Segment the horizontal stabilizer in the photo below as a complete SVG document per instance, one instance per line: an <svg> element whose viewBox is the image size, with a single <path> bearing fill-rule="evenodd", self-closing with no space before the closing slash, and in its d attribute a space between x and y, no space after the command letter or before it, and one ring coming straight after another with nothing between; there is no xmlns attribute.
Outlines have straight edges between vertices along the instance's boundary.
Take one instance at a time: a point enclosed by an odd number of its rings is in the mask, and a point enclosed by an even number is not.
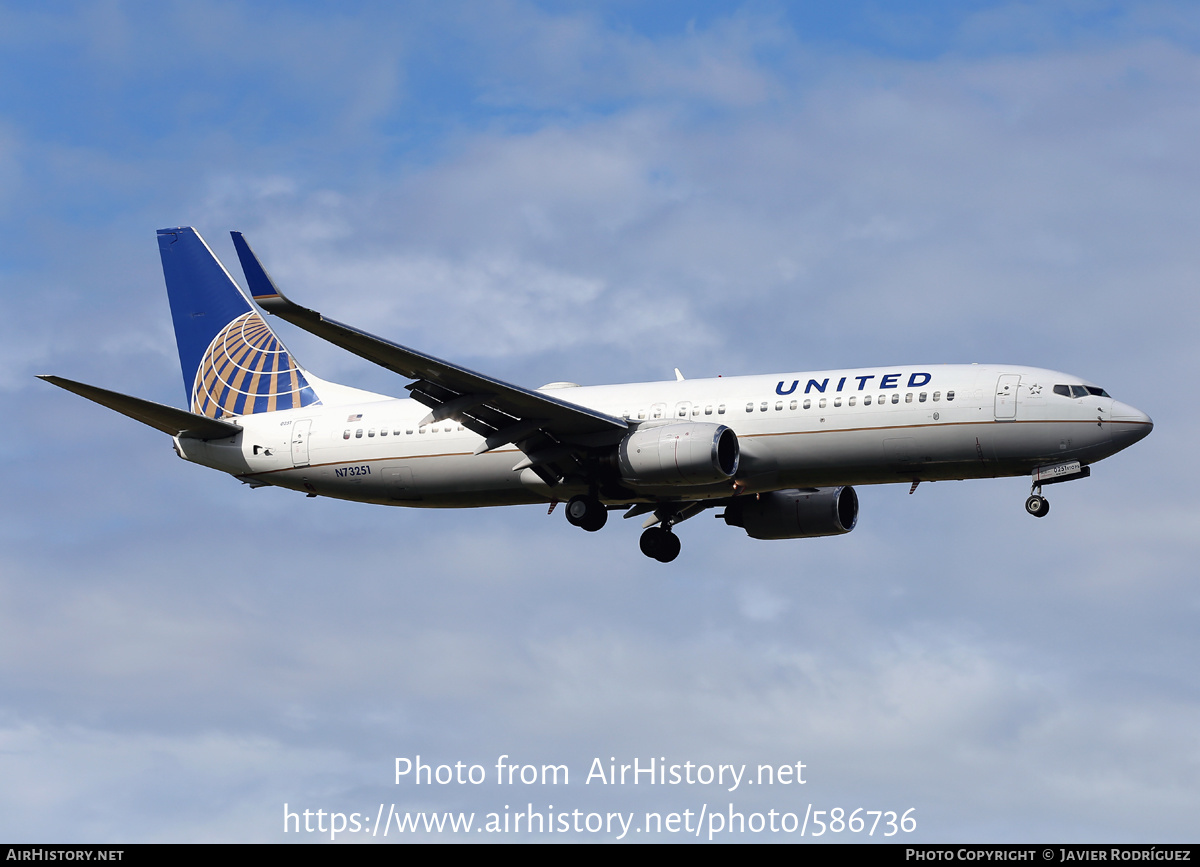
<svg viewBox="0 0 1200 867"><path fill-rule="evenodd" d="M242 431L239 426L154 402L126 395L52 375L41 375L37 377L170 435L203 439L220 439L232 436Z"/></svg>

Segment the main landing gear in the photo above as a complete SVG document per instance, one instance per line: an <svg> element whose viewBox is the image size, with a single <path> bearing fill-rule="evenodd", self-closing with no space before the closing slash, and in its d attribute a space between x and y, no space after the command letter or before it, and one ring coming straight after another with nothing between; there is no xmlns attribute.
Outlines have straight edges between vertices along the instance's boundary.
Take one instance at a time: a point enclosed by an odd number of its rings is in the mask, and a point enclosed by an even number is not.
<svg viewBox="0 0 1200 867"><path fill-rule="evenodd" d="M588 495L577 495L569 500L566 509L567 522L591 532L599 531L606 523L608 514L607 509L596 496Z"/></svg>
<svg viewBox="0 0 1200 867"><path fill-rule="evenodd" d="M649 505L636 507L626 518L653 510L660 525L648 527L640 536L640 550L647 556L664 563L671 562L677 558L681 550L680 540L672 531L673 525L702 510L703 506L697 503L681 509L676 504L668 508ZM595 494L582 494L573 497L567 502L566 513L568 523L591 532L599 531L607 523L608 509Z"/></svg>
<svg viewBox="0 0 1200 867"><path fill-rule="evenodd" d="M669 529L659 526L653 526L643 532L640 538L639 546L643 554L664 563L670 562L677 558L681 549L681 543L678 537Z"/></svg>
<svg viewBox="0 0 1200 867"><path fill-rule="evenodd" d="M646 506L647 509L653 508L656 524L645 529L640 539L640 550L647 556L664 563L671 562L677 558L681 549L680 538L672 531L675 525L703 511L707 506L703 500L689 503L663 503L656 507Z"/></svg>

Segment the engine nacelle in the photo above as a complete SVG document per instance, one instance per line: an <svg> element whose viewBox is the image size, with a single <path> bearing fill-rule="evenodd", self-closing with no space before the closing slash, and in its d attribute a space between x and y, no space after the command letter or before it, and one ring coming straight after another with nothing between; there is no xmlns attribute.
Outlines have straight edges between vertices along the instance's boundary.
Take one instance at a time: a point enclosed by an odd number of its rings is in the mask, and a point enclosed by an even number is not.
<svg viewBox="0 0 1200 867"><path fill-rule="evenodd" d="M641 429L627 436L618 447L618 466L623 481L634 486L711 484L726 481L735 475L739 466L740 451L736 433L726 426L708 423L674 423Z"/></svg>
<svg viewBox="0 0 1200 867"><path fill-rule="evenodd" d="M856 525L858 513L858 498L852 486L829 488L821 488L814 491L784 490L735 498L726 506L724 516L726 524L744 528L750 537L758 539L791 539L844 534L850 532Z"/></svg>

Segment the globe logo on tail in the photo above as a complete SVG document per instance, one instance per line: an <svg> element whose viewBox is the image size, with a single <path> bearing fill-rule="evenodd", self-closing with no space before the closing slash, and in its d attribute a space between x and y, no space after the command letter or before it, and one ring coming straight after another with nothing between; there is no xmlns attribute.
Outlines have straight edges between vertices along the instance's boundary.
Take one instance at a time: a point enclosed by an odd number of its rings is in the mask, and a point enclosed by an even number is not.
<svg viewBox="0 0 1200 867"><path fill-rule="evenodd" d="M235 318L216 335L201 358L192 390L192 412L214 418L218 418L298 408L320 402L302 371L259 314L252 311Z"/></svg>

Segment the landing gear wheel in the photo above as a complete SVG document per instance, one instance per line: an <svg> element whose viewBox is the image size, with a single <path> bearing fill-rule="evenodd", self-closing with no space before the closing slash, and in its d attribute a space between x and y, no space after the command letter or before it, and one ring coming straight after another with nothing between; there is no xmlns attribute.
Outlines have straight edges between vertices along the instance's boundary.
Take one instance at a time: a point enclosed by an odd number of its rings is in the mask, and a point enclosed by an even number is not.
<svg viewBox="0 0 1200 867"><path fill-rule="evenodd" d="M591 532L599 531L607 521L607 510L597 498L586 495L577 495L568 502L566 509L567 522Z"/></svg>
<svg viewBox="0 0 1200 867"><path fill-rule="evenodd" d="M1037 495L1032 495L1026 500L1025 507L1027 512L1036 517L1045 517L1049 512L1050 508L1050 504L1044 497Z"/></svg>
<svg viewBox="0 0 1200 867"><path fill-rule="evenodd" d="M677 558L681 549L681 542L676 535L661 527L651 527L644 532L640 538L639 546L643 554L664 563L670 562Z"/></svg>

